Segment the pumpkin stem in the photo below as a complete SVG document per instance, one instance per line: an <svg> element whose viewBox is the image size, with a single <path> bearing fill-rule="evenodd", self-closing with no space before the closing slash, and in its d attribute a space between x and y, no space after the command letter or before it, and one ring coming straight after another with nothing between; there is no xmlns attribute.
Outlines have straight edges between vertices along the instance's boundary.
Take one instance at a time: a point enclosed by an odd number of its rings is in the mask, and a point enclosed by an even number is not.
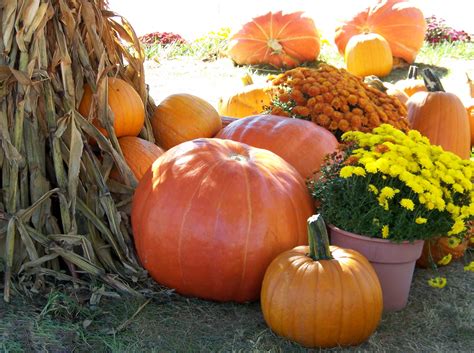
<svg viewBox="0 0 474 353"><path fill-rule="evenodd" d="M325 260L329 260L333 258L330 251L329 246L329 241L326 226L324 220L320 214L316 214L308 218L307 222L309 249L309 256L315 261Z"/></svg>
<svg viewBox="0 0 474 353"><path fill-rule="evenodd" d="M267 45L272 49L274 53L278 54L281 53L283 48L281 44L276 39L272 38L267 41Z"/></svg>
<svg viewBox="0 0 474 353"><path fill-rule="evenodd" d="M425 85L427 88L429 92L445 92L445 91L439 78L434 72L434 71L428 68L422 70L422 75Z"/></svg>
<svg viewBox="0 0 474 353"><path fill-rule="evenodd" d="M407 76L408 79L416 79L418 75L418 67L413 65L412 64L409 68L409 70Z"/></svg>

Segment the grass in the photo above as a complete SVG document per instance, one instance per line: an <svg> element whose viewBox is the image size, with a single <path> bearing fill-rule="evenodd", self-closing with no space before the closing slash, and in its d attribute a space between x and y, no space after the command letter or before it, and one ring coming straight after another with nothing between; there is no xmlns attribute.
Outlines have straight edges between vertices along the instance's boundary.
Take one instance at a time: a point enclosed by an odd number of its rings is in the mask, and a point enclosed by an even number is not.
<svg viewBox="0 0 474 353"><path fill-rule="evenodd" d="M165 292L153 299L138 312L144 301L135 298L103 299L99 306L80 305L75 299L58 292L53 292L44 300L32 300L17 296L10 305L0 303L0 351L9 352L45 351L50 352L250 352L306 352L304 348L275 335L265 324L258 303L242 304L229 303L223 304L187 298ZM433 289L427 285L427 280L434 274L428 270L416 269L408 305L403 311L384 314L380 325L372 337L365 343L357 347L333 349L326 351L349 352L474 352L474 286L473 273L464 273L462 262L439 269L440 275L448 277L448 285L442 289ZM125 323L125 328L116 330Z"/></svg>

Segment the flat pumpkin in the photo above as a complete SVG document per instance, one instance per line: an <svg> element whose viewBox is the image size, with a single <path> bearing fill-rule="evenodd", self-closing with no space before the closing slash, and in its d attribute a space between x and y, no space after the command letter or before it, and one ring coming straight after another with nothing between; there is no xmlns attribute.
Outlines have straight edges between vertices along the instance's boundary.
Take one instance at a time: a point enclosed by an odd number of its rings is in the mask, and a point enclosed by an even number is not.
<svg viewBox="0 0 474 353"><path fill-rule="evenodd" d="M180 294L218 301L231 301L244 302L258 299L262 280L268 264L280 253L297 245L306 243L306 219L313 213L312 202L303 179L294 168L272 152L233 141L212 138L188 141L169 150L158 159L141 179L133 197L131 217L135 244L141 263L157 282L174 289Z"/></svg>
<svg viewBox="0 0 474 353"><path fill-rule="evenodd" d="M265 15L254 18L243 26L240 30L231 37L229 45L228 54L237 64L244 65L268 64L278 68L284 67L289 68L295 67L299 65L303 62L316 60L319 55L320 49L320 41L319 34L312 19L302 16L303 12L297 12L285 14L280 11L275 13L270 12Z"/></svg>
<svg viewBox="0 0 474 353"><path fill-rule="evenodd" d="M428 138L432 144L441 146L444 150L452 152L464 159L470 159L470 143L471 139L469 122L467 112L462 102L455 94L451 93L445 92L439 80L433 72L429 69L424 69L423 74L425 84L428 88L430 92L418 92L411 96L407 102L408 120L411 128L417 130Z"/></svg>
<svg viewBox="0 0 474 353"><path fill-rule="evenodd" d="M115 133L117 137L128 136L137 136L140 132L144 125L145 117L144 103L136 91L130 84L123 80L118 78L108 77L108 104L114 116L114 121L113 125ZM93 117L93 124L107 137L107 133L96 118L96 109L91 109L94 102L92 88L87 83L84 87L84 92L78 110L80 114L87 118L91 113Z"/></svg>
<svg viewBox="0 0 474 353"><path fill-rule="evenodd" d="M379 0L372 6L368 7L336 28L335 37L335 42L340 53L344 55L347 43L355 35L366 32L377 33L387 40L389 44L394 57L401 58L409 63L413 63L419 50L423 46L427 25L423 13L420 9L411 2L404 0Z"/></svg>
<svg viewBox="0 0 474 353"><path fill-rule="evenodd" d="M214 107L202 98L189 94L174 94L167 97L158 105L151 119L151 123L155 139L166 150L171 148L183 142L189 141L198 138L203 138L212 137L221 129L222 125L220 116Z"/></svg>
<svg viewBox="0 0 474 353"><path fill-rule="evenodd" d="M351 38L345 48L345 61L348 72L359 77L364 77L370 75L375 75L381 77L388 75L391 71L393 66L393 59L389 44L382 36L374 33L362 33Z"/></svg>
<svg viewBox="0 0 474 353"><path fill-rule="evenodd" d="M266 149L275 153L281 157L289 163L300 173L303 178L309 178L313 177L315 173L318 173L326 155L335 152L338 145L337 140L333 134L326 129L311 122L300 119L295 119L272 115L258 115L236 120L221 130L216 136L217 138L228 139L248 144L255 147Z"/></svg>
<svg viewBox="0 0 474 353"><path fill-rule="evenodd" d="M358 345L368 339L375 330L381 320L383 305L381 285L373 267L365 257L356 251L328 245L326 226L318 214L308 219L308 233L310 246L300 246L281 254L274 259L266 271L262 286L261 299L261 306L264 318L269 327L277 334L309 348L326 348L338 346Z"/></svg>

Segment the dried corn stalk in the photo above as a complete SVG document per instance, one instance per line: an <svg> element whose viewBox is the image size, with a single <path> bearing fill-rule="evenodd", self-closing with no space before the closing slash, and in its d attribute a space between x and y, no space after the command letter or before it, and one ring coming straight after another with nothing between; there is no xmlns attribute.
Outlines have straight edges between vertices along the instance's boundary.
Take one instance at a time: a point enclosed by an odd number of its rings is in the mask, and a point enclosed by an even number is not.
<svg viewBox="0 0 474 353"><path fill-rule="evenodd" d="M78 286L88 286L92 279L98 279L121 291L138 294L130 285L147 277L136 259L129 225L128 208L136 181L125 163L113 130L113 117L107 105L107 76L118 76L130 82L140 94L150 114L154 103L149 101L145 84L143 68L144 55L134 31L126 20L107 9L107 4L102 0L0 0L0 170L0 273L4 272L4 299L8 302L12 288L22 291L39 290L58 281L71 282ZM107 139L92 125L89 118L81 116L76 110L81 98L85 81L96 91L96 97L98 118L112 138ZM108 180L108 174L114 165L119 169L125 181L123 185ZM141 136L152 141L151 129L147 118ZM88 143L90 136L97 140L101 159Z"/></svg>

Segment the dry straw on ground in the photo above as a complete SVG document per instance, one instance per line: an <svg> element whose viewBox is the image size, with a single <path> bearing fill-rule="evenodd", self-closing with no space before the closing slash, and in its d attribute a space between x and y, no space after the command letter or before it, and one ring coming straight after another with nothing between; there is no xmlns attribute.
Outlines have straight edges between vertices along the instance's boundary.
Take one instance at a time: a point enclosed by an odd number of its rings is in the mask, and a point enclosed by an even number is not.
<svg viewBox="0 0 474 353"><path fill-rule="evenodd" d="M0 170L0 273L4 272L4 300L9 301L12 290L37 291L61 281L73 282L77 287L89 287L92 278L98 278L118 290L137 294L132 285L146 277L134 253L128 215L128 209L136 179L125 163L113 130L113 115L107 105L107 76L115 76L123 78L134 86L146 104L149 117L154 105L148 98L143 69L144 55L134 31L126 20L108 9L105 0L0 0ZM90 117L83 117L76 110L82 96L84 82L97 91L97 117L112 138L106 139L90 121ZM125 179L124 185L108 180L108 174L115 164ZM148 118L140 136L153 140ZM88 135L97 140L97 146L90 147Z"/></svg>

